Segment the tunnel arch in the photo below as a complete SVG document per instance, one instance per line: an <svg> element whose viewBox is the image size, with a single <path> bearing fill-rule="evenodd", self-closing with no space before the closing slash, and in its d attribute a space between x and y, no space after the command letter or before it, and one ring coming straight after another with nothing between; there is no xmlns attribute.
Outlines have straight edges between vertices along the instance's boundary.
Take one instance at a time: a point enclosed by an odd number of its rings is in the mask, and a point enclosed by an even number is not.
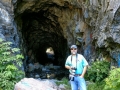
<svg viewBox="0 0 120 90"><path fill-rule="evenodd" d="M53 49L55 54L54 56L54 60L50 63L56 64L54 65L59 65L63 66L64 65L60 62L65 62L67 49L67 41L63 34L63 30L60 25L58 21L58 17L52 14L46 10L40 10L39 12L35 12L28 10L26 10L26 11L15 18L17 22L17 23L21 23L19 25L21 24L21 29L20 31L22 35L23 41L25 44L26 51L25 53L27 56L28 51L31 50L34 57L34 61L32 62L38 62L44 65L48 63L49 63L46 52L46 48L51 46Z"/></svg>

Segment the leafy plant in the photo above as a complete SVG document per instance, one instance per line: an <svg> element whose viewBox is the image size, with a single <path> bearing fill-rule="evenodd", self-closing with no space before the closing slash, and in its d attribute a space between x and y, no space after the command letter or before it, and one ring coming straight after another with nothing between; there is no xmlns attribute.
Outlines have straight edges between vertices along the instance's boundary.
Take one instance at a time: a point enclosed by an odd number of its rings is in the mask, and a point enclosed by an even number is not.
<svg viewBox="0 0 120 90"><path fill-rule="evenodd" d="M13 44L10 42L6 42L1 39L0 40L0 90L13 90L13 88L16 82L17 82L24 77L24 72L18 69L20 66L21 68L22 63L21 59L23 59L23 57L20 53L19 55L20 51L19 53L20 50L17 48L13 48L9 45Z"/></svg>
<svg viewBox="0 0 120 90"><path fill-rule="evenodd" d="M109 77L105 79L106 84L104 90L120 90L120 68L117 68L112 70L111 69Z"/></svg>
<svg viewBox="0 0 120 90"><path fill-rule="evenodd" d="M108 76L109 72L110 68L109 70L110 64L110 63L105 60L100 61L98 60L94 62L93 62L90 67L89 67L85 76L86 79L94 82L99 82L106 78Z"/></svg>
<svg viewBox="0 0 120 90"><path fill-rule="evenodd" d="M87 90L103 90L104 86L105 86L105 82L103 81L101 82L96 82L98 83L90 82L89 83L87 86Z"/></svg>

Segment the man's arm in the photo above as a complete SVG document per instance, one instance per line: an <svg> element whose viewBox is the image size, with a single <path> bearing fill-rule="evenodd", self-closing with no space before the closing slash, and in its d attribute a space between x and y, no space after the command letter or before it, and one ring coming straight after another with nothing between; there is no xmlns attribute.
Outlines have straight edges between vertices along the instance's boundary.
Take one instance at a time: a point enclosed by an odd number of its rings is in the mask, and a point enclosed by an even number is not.
<svg viewBox="0 0 120 90"><path fill-rule="evenodd" d="M66 65L65 64L65 68L70 70L72 68L70 66Z"/></svg>
<svg viewBox="0 0 120 90"><path fill-rule="evenodd" d="M66 60L65 64L65 68L69 70L71 70L70 62L69 61L70 57L69 56Z"/></svg>
<svg viewBox="0 0 120 90"><path fill-rule="evenodd" d="M83 78L87 70L88 65L86 65L83 69L83 71L80 77L82 77Z"/></svg>

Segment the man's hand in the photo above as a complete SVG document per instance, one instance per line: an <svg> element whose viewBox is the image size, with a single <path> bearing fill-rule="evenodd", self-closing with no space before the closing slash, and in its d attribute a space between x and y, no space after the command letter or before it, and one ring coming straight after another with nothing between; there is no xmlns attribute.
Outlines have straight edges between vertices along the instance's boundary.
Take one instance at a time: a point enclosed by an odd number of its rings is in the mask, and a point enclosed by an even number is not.
<svg viewBox="0 0 120 90"><path fill-rule="evenodd" d="M84 76L82 75L79 76L82 78L84 78Z"/></svg>

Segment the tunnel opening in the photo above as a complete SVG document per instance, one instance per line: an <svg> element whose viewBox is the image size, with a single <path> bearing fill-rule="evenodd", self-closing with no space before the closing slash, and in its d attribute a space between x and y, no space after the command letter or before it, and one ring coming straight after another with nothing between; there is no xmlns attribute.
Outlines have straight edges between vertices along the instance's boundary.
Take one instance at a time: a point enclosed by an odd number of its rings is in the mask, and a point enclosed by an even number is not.
<svg viewBox="0 0 120 90"><path fill-rule="evenodd" d="M48 64L52 62L53 62L54 65L55 63L54 51L52 47L48 47L46 50L47 57L48 61Z"/></svg>
<svg viewBox="0 0 120 90"><path fill-rule="evenodd" d="M61 54L66 52L64 51L67 45L67 41L64 37L63 35L62 28L61 29L59 22L58 24L57 17L53 15L52 16L52 20L47 17L47 16L45 17L44 15L49 12L46 11L41 11L37 13L32 12L34 13L25 12L22 16L23 26L22 30L22 34L28 50L32 49L33 52L36 58L36 61L40 62L45 65L48 62L46 62L48 58L47 59L46 48L50 46L53 48L55 55L55 59L57 63L54 64L58 64L57 58L61 57ZM60 49L62 48L63 50Z"/></svg>
<svg viewBox="0 0 120 90"><path fill-rule="evenodd" d="M66 58L66 53L68 49L67 42L63 35L63 31L59 23L58 24L58 20L57 16L54 15L47 11L40 10L42 11L36 12L26 11L17 17L16 16L16 21L18 21L18 23L22 23L22 27L20 33L21 31L23 41L24 43L23 47L25 48L25 57L26 57L24 61L24 66L26 74L26 77L34 77L37 75L39 75L40 78L47 78L48 73L50 76L51 74L51 72L53 76L57 76L58 73L60 76L60 77L65 75L66 69L64 73L63 71ZM54 54L45 53L48 48L50 49L51 48L54 53ZM53 71L55 75L53 75ZM57 73L56 75L55 73L56 71ZM62 74L59 74L60 72ZM20 19L22 20L19 20ZM59 70L59 73L58 72Z"/></svg>

